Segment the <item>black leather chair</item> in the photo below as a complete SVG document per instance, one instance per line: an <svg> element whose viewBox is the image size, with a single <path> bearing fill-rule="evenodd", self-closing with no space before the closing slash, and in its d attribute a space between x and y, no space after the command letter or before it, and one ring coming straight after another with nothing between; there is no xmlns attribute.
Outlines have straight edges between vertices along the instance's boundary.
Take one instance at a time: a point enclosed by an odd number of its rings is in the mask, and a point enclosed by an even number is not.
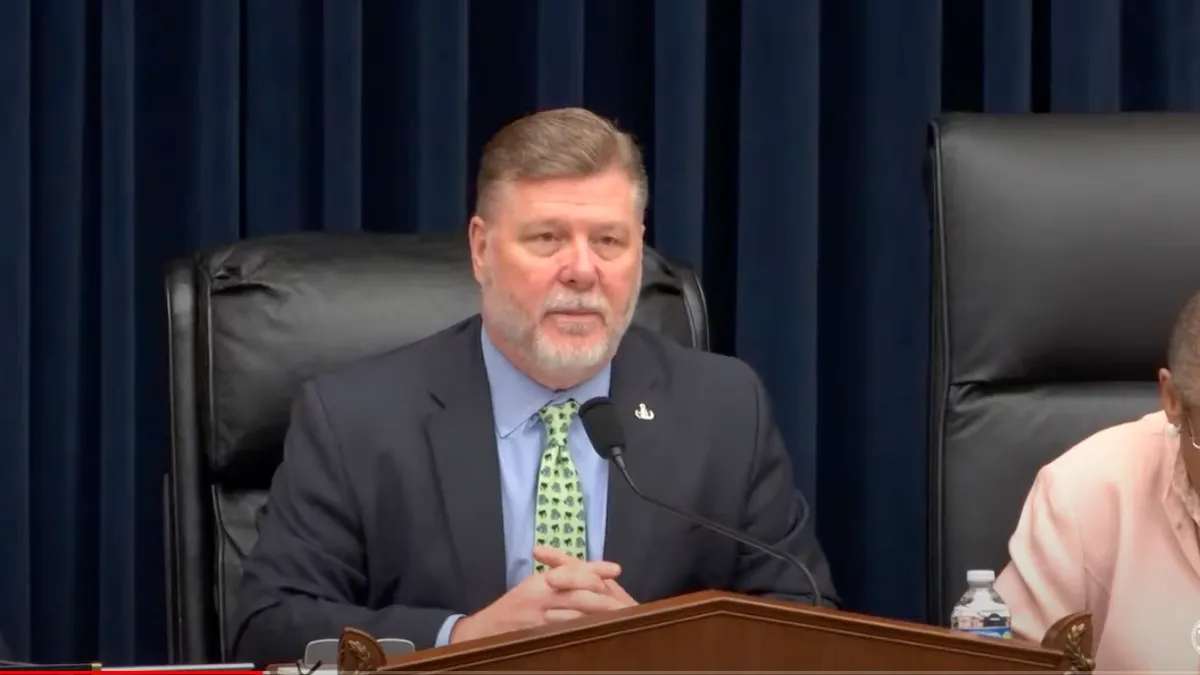
<svg viewBox="0 0 1200 675"><path fill-rule="evenodd" d="M307 234L246 240L173 263L165 276L169 319L173 442L169 476L165 476L170 652L173 663L217 662L228 655L229 621L244 558L256 540L255 519L280 458L291 398L302 380L343 363L411 343L474 314L478 307L478 292L471 270L468 248L463 235L427 237L365 234ZM696 275L646 249L641 301L634 322L695 348L709 349L705 301Z"/></svg>
<svg viewBox="0 0 1200 675"><path fill-rule="evenodd" d="M1188 296L1200 288L1200 114L1124 114L1078 115L949 115L932 124L928 138L928 183L933 227L928 620L942 626L966 584L965 571L974 568L1001 570L1008 560L1007 543L1038 469L1092 433L1158 409L1156 371L1165 364L1168 336L1175 317Z"/></svg>

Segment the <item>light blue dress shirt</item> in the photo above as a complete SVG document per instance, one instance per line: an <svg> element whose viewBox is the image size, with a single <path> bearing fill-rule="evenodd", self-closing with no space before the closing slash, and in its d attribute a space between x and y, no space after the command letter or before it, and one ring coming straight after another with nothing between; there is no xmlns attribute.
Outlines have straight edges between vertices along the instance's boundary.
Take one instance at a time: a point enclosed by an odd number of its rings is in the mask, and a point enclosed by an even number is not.
<svg viewBox="0 0 1200 675"><path fill-rule="evenodd" d="M499 459L508 588L513 588L533 572L533 561L536 478L546 441L545 429L537 414L543 406L573 399L581 404L594 397L610 395L611 366L607 365L596 376L572 389L556 392L536 383L512 364L497 348L488 335L486 329L482 329L482 351L490 387ZM584 501L589 560L603 559L607 509L608 464L596 454L578 418L572 422L568 435L568 447L580 478ZM453 615L444 623L436 639L436 647L448 644L451 631L462 615Z"/></svg>

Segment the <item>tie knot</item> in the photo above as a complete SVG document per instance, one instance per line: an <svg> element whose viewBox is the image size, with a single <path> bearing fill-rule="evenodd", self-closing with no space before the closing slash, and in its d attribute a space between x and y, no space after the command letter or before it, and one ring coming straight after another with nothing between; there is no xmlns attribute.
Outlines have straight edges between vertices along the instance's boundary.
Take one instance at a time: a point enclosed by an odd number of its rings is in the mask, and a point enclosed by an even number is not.
<svg viewBox="0 0 1200 675"><path fill-rule="evenodd" d="M549 404L541 408L538 414L543 423L550 432L565 432L579 408L579 404L574 399L558 404Z"/></svg>

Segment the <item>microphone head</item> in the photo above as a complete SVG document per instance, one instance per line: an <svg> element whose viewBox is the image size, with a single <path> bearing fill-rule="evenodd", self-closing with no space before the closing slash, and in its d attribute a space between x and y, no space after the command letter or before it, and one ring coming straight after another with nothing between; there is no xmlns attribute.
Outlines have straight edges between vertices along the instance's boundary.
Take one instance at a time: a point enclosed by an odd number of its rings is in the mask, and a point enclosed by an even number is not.
<svg viewBox="0 0 1200 675"><path fill-rule="evenodd" d="M624 432L619 420L615 407L607 397L597 397L587 401L581 405L578 414L585 431L595 450L605 461L624 450L625 442Z"/></svg>

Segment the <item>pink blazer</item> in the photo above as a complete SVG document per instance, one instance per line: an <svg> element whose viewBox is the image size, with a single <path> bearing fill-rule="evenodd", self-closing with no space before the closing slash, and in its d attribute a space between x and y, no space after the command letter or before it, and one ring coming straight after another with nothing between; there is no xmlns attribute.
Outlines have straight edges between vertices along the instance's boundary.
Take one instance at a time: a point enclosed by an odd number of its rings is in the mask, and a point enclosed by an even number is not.
<svg viewBox="0 0 1200 675"><path fill-rule="evenodd" d="M1161 411L1102 431L1078 444L1039 471L1009 545L1010 561L997 580L997 590L1012 610L1015 634L1039 642L1052 623L1076 611L1091 611L1096 628L1095 647L1098 670L1200 672L1200 627L1200 548L1196 524L1172 483L1179 465L1179 438L1165 433L1166 417Z"/></svg>

